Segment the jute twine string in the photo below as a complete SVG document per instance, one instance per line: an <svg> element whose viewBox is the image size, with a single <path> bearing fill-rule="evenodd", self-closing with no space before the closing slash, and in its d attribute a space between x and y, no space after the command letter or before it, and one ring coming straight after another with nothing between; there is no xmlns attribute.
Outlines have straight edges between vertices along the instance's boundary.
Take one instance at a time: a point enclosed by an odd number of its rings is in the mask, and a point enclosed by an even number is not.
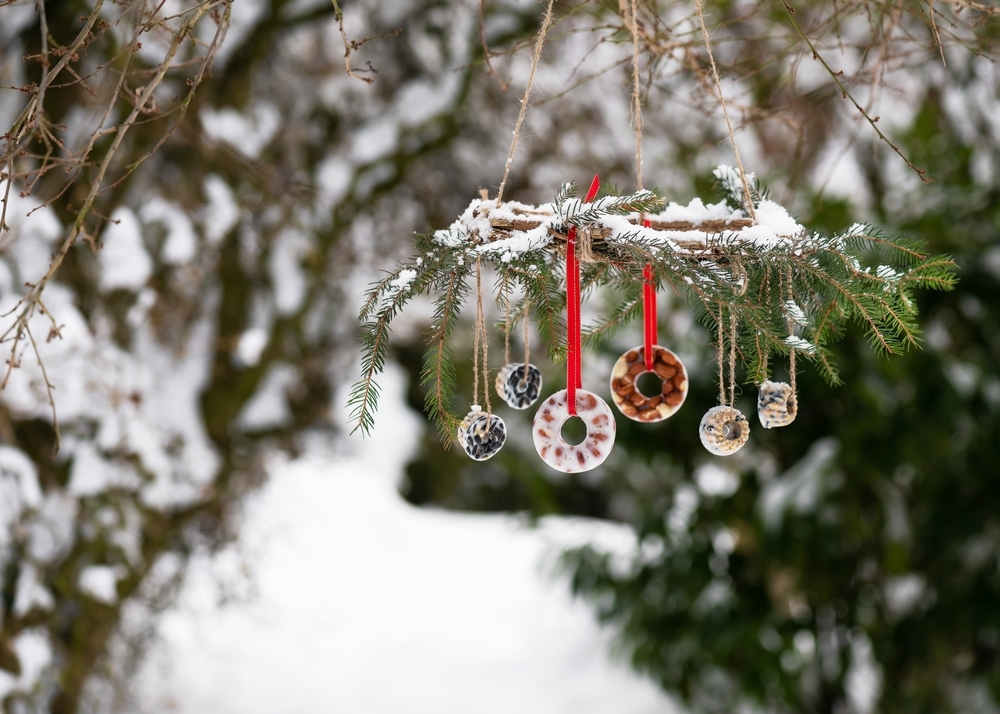
<svg viewBox="0 0 1000 714"><path fill-rule="evenodd" d="M735 397L736 379L735 375L736 367L736 339L737 335L735 314L731 311L730 314L730 342L729 365L729 403L730 407L735 407Z"/></svg>
<svg viewBox="0 0 1000 714"><path fill-rule="evenodd" d="M737 324L735 314L730 310L729 323L729 342L728 365L729 370L728 389L728 402L727 400L726 387L727 383L725 374L726 360L726 336L724 306L719 302L717 346L717 354L719 378L719 402L721 406L728 406L732 408L735 406L736 376L736 350Z"/></svg>
<svg viewBox="0 0 1000 714"><path fill-rule="evenodd" d="M766 264L765 266L764 289L764 304L770 304L771 266ZM768 381L768 365L769 349L761 351L758 346L758 352L761 356L761 370L763 377L762 381Z"/></svg>
<svg viewBox="0 0 1000 714"><path fill-rule="evenodd" d="M530 93L547 31L550 24L554 0L549 0L539 33L536 38L533 58L525 91L521 101L519 116L514 129L512 143L506 163L502 180L498 190L496 205L501 206L505 185L507 181L521 130L525 117Z"/></svg>
<svg viewBox="0 0 1000 714"><path fill-rule="evenodd" d="M528 376L528 371L530 359L529 319L529 307L530 303L526 295L525 300L523 320L524 365L522 369L521 385L525 384Z"/></svg>
<svg viewBox="0 0 1000 714"><path fill-rule="evenodd" d="M796 347L792 345L789 357L789 367L790 385L793 395L797 397L796 376ZM789 270L788 279L788 300L794 300L794 294L792 284L792 277L791 270ZM794 328L793 321L789 318L789 329L790 335L794 335Z"/></svg>
<svg viewBox="0 0 1000 714"><path fill-rule="evenodd" d="M488 418L492 415L491 410L490 395L488 385L488 337L483 306L481 278L481 258L477 258L476 267L476 317L474 331L473 369L474 373L474 403L479 405L479 395L480 377L482 382L485 408Z"/></svg>
<svg viewBox="0 0 1000 714"><path fill-rule="evenodd" d="M504 360L505 365L510 363L510 291L508 282L504 281L503 289L505 312L504 335L505 339Z"/></svg>
<svg viewBox="0 0 1000 714"><path fill-rule="evenodd" d="M529 309L530 303L526 295L525 298L522 319L522 338L524 346L524 356L521 380L522 385L526 384L530 359L529 324ZM510 290L508 285L504 291L505 319L505 348L504 365L511 364L510 343Z"/></svg>
<svg viewBox="0 0 1000 714"><path fill-rule="evenodd" d="M724 318L724 309L723 304L719 303L717 349L717 353L719 377L719 401L720 405L726 405L725 379L724 367L725 345Z"/></svg>
<svg viewBox="0 0 1000 714"><path fill-rule="evenodd" d="M582 228L577 230L576 243L576 257L580 264L593 263L598 261L593 251L593 242L590 230L587 228Z"/></svg>
<svg viewBox="0 0 1000 714"><path fill-rule="evenodd" d="M745 199L750 218L756 223L756 217L749 185L735 138L734 132L723 93L717 67L715 63L707 29L703 17L701 0L694 0L696 13L700 24L704 41L710 62L711 71L715 83L719 101L722 107L729 135L733 148L744 192Z"/></svg>

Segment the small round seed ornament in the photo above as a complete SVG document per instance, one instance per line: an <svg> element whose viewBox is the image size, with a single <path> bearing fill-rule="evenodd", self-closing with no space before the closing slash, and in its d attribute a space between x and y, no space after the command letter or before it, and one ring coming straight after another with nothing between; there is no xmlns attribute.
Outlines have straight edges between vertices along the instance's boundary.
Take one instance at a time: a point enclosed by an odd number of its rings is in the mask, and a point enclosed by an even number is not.
<svg viewBox="0 0 1000 714"><path fill-rule="evenodd" d="M789 425L795 420L797 413L797 400L793 389L788 383L765 381L759 386L758 403L758 415L761 425L767 429Z"/></svg>
<svg viewBox="0 0 1000 714"><path fill-rule="evenodd" d="M702 444L710 452L716 455L724 456L734 454L747 442L749 435L749 424L747 419L739 410L729 406L717 406L707 411L700 424L699 433Z"/></svg>
<svg viewBox="0 0 1000 714"><path fill-rule="evenodd" d="M497 414L489 415L478 406L473 406L471 410L462 421L457 429L458 442L470 458L479 461L486 461L500 451L506 440L506 427L504 422Z"/></svg>
<svg viewBox="0 0 1000 714"><path fill-rule="evenodd" d="M542 385L542 376L538 368L534 364L516 363L508 363L498 372L495 382L496 391L499 395L510 407L520 410L526 409L535 403L539 396Z"/></svg>
<svg viewBox="0 0 1000 714"><path fill-rule="evenodd" d="M616 407L627 417L635 421L646 422L656 422L672 416L685 401L688 389L687 372L681 360L672 351L654 344L651 349L652 353L652 370L646 370L645 347L639 347L628 351L618 359L612 371L611 382L611 394ZM637 379L647 372L655 374L662 382L660 393L650 397L643 395L637 387Z"/></svg>
<svg viewBox="0 0 1000 714"><path fill-rule="evenodd" d="M613 448L616 432L616 424L609 406L598 396L586 390L576 389L576 403L577 415L586 423L587 435L581 444L571 445L562 438L561 429L570 416L567 390L561 390L544 401L536 413L532 428L533 439L536 450L545 463L557 470L567 473L577 473L591 470L605 461Z"/></svg>

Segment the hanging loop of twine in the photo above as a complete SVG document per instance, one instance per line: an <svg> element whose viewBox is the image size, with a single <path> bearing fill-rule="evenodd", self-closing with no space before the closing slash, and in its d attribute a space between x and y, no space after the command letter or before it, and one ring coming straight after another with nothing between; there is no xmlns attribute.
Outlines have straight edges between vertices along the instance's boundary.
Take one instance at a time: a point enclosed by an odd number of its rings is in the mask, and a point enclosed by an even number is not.
<svg viewBox="0 0 1000 714"><path fill-rule="evenodd" d="M510 364L510 291L509 284L505 279L502 289L504 297L505 318L504 325L504 364Z"/></svg>
<svg viewBox="0 0 1000 714"><path fill-rule="evenodd" d="M719 302L719 312L717 320L718 325L717 348L718 371L719 391L719 405L726 406L725 378L724 366L725 346L724 315L724 306Z"/></svg>
<svg viewBox="0 0 1000 714"><path fill-rule="evenodd" d="M792 344L789 357L789 376L790 386L792 390L792 394L797 397L796 374L796 347ZM788 301L794 301L794 294L792 280L792 272L789 268L788 279ZM794 322L789 316L788 323L789 331L790 335L794 336L795 332Z"/></svg>
<svg viewBox="0 0 1000 714"><path fill-rule="evenodd" d="M735 404L736 375L735 376L736 364L736 350L737 326L735 313L731 310L730 313L730 342L729 365L729 406L734 408Z"/></svg>
<svg viewBox="0 0 1000 714"><path fill-rule="evenodd" d="M497 207L501 205L504 191L509 174L519 137L525 118L529 99L536 71L540 58L546 34L550 25L554 0L549 0L539 33L536 38L532 62L524 94L521 101L519 115L514 129L512 142L508 157L506 161L504 172L498 191L496 202Z"/></svg>
<svg viewBox="0 0 1000 714"><path fill-rule="evenodd" d="M752 196L735 137L726 102L724 97L717 67L714 58L709 37L702 10L702 0L694 0L695 7L709 59L711 71L720 103L723 110L729 136L733 149L744 193L747 209L751 219L756 223L757 221L752 200Z"/></svg>
<svg viewBox="0 0 1000 714"><path fill-rule="evenodd" d="M530 311L529 309L530 303L526 294L525 299L523 319L523 333L522 337L524 346L524 356L521 381L522 386L526 383L529 371L530 355L529 322Z"/></svg>
<svg viewBox="0 0 1000 714"><path fill-rule="evenodd" d="M479 406L480 367L479 365L480 343L479 345L480 335L479 322L480 316L478 305L478 298L481 293L481 278L480 259L477 257L476 268L476 278L477 308L474 327L473 338L473 406Z"/></svg>

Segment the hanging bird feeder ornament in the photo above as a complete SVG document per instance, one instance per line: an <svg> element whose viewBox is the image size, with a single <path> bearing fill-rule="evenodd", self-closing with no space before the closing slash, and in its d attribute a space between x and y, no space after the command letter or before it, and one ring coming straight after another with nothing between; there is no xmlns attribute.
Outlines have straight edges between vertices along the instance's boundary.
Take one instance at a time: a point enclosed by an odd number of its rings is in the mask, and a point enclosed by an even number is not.
<svg viewBox="0 0 1000 714"><path fill-rule="evenodd" d="M728 387L699 426L702 443L712 454L733 454L748 441L749 424L734 404L736 371L743 364L744 380L759 385L758 414L763 428L791 425L798 412L795 357L806 357L830 383L839 381L828 344L849 320L859 321L882 353L896 353L916 343L916 288L948 289L954 282L954 266L947 257L925 254L911 241L858 224L834 235L810 234L752 182L756 222L749 219L737 171L723 166L715 172L723 198L717 203L666 204L652 192L598 196L596 183L586 200L577 200L573 184L563 186L552 203L537 206L479 198L450 227L416 239L420 253L372 286L360 313L365 345L362 379L352 389L350 401L356 426L367 432L373 424L378 392L375 380L385 361L391 321L416 294L435 295L436 307L423 374L428 412L440 426L444 443L457 439L472 459L490 458L503 444L507 432L502 419L487 408L461 418L453 411L457 388L453 344L460 312L476 285L475 382L486 393L489 336L482 310L480 263L492 265L502 289L496 301L521 319L526 349L529 320L538 331L550 359L567 362L567 387L542 401L531 429L539 456L555 469L574 472L594 467L606 459L615 440L614 418L600 394L581 388L582 345L643 314L644 343L624 353L609 375L611 401L628 418L652 425L673 415L686 401L689 389L687 369L674 352L656 343L655 290L664 284L686 298L718 332L719 360L728 355ZM541 371L526 358L521 363L508 360L496 376L495 388L513 409L528 409L542 391ZM580 328L581 286L622 290L620 304L585 333ZM588 437L575 447L562 440L561 426L574 412L587 423ZM770 381L767 366L775 355L788 357L790 383ZM636 379L649 371L661 379L660 391L648 396L639 391Z"/></svg>
<svg viewBox="0 0 1000 714"><path fill-rule="evenodd" d="M542 385L542 378L540 370L534 365L529 363L507 363L497 374L495 385L497 393L510 407L519 410L527 409L535 403L539 397Z"/></svg>
<svg viewBox="0 0 1000 714"><path fill-rule="evenodd" d="M487 460L499 452L506 440L506 425L499 416L488 414L475 404L457 428L457 440L467 455L474 460L481 461Z"/></svg>
<svg viewBox="0 0 1000 714"><path fill-rule="evenodd" d="M699 437L704 447L713 454L721 456L732 455L745 445L749 437L749 425L745 416L738 409L723 405L714 407L705 414L699 426Z"/></svg>
<svg viewBox="0 0 1000 714"><path fill-rule="evenodd" d="M610 454L615 441L616 424L610 409L604 400L589 391L578 389L575 393L575 408L571 414L569 390L560 390L545 400L535 416L532 427L533 441L537 452L544 462L556 470L568 473L576 473L588 471L602 464ZM582 419L587 429L587 435L581 443L572 445L565 441L561 434L562 427L573 415Z"/></svg>
<svg viewBox="0 0 1000 714"><path fill-rule="evenodd" d="M505 443L506 427L489 405L488 335L482 301L481 262L491 263L501 287L497 299L504 309L505 360L494 385L505 402L515 409L528 409L541 394L541 372L529 361L529 323L532 317L549 359L566 362L566 387L542 402L532 425L534 445L544 461L557 470L578 473L605 461L614 443L616 422L601 396L582 389L582 347L643 313L644 343L621 356L610 375L611 398L625 417L650 424L667 419L683 405L688 393L687 370L675 353L657 344L656 292L664 282L717 329L719 404L709 410L699 426L702 443L713 454L730 455L747 443L750 425L735 406L737 355L749 382L759 385L758 415L764 428L789 425L797 415L796 356L807 357L831 384L839 381L828 344L849 320L860 323L880 353L896 353L917 344L915 289L951 289L955 266L948 257L927 255L918 243L859 224L832 235L808 232L743 169L731 126L730 136L738 169L720 165L714 173L722 200L709 204L697 198L681 206L642 188L642 120L636 8L624 26L633 37L633 114L636 137L636 193L598 196L597 176L583 202L577 198L574 184L564 184L552 203L536 206L502 199L544 41L552 19L553 0L549 0L542 20L504 174L495 199L482 194L449 228L417 236L418 254L371 287L360 311L364 348L362 375L348 399L355 428L367 432L373 427L379 389L375 381L386 361L391 323L412 297L423 294L435 295L435 310L422 377L426 392L425 405L447 445L457 438L469 457L487 460ZM473 336L473 406L478 404L481 384L486 409L475 406L463 420L455 413L457 371L452 344L460 313L467 298L474 265L476 315ZM580 323L581 287L620 291L621 304L584 334ZM521 364L510 361L511 295L519 294L525 356ZM582 444L571 446L561 436L562 425L574 414L586 421L588 434ZM767 366L772 355L788 356L789 384L770 381ZM648 396L638 390L637 377L652 372L662 380L659 393ZM729 126L721 82L712 60L708 29L700 22L718 96Z"/></svg>
<svg viewBox="0 0 1000 714"><path fill-rule="evenodd" d="M598 395L582 389L582 365L580 263L577 257L577 226L571 225L568 230L565 250L567 334L566 389L558 392L547 400L537 412L533 424L533 439L536 450L545 463L560 471L571 473L588 471L600 465L609 455L615 439L616 425L609 407ZM587 437L579 445L571 445L562 438L561 431L567 420L575 416L581 418L587 427ZM599 178L595 176L586 198L588 203L595 199L599 190Z"/></svg>
<svg viewBox="0 0 1000 714"><path fill-rule="evenodd" d="M657 422L665 419L677 412L687 396L688 386L687 373L681 360L669 350L654 344L651 353L651 363L645 363L645 347L639 347L627 352L619 358L612 369L611 380L611 396L617 408L628 418L641 422ZM652 396L646 396L638 388L638 378L645 374L653 374L661 380L660 392Z"/></svg>

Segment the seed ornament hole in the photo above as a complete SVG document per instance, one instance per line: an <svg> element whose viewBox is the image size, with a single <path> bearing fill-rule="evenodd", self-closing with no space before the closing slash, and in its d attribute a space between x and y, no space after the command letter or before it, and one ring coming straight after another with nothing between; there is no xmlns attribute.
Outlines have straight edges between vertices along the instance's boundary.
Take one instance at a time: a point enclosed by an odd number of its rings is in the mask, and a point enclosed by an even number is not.
<svg viewBox="0 0 1000 714"><path fill-rule="evenodd" d="M562 439L568 444L574 446L582 443L587 438L587 428L585 423L579 416L571 416L563 425L561 432Z"/></svg>
<svg viewBox="0 0 1000 714"><path fill-rule="evenodd" d="M638 377L635 382L637 390L646 398L651 398L661 394L663 381L658 375L653 372L645 372Z"/></svg>

